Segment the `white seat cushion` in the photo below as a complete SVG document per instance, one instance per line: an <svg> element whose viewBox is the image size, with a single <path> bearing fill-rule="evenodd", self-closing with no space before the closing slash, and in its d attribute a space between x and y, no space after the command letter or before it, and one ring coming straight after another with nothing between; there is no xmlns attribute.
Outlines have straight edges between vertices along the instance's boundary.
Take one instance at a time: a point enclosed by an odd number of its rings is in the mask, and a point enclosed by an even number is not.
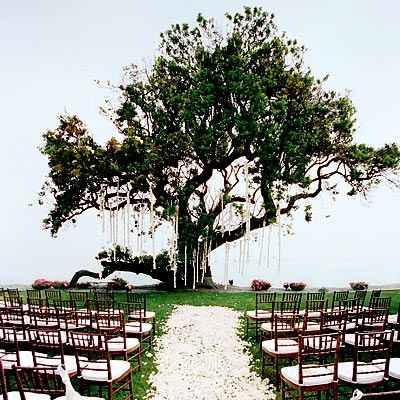
<svg viewBox="0 0 400 400"><path fill-rule="evenodd" d="M136 322L132 322L125 324L125 329L126 333L131 334L136 334L145 333L143 334L150 333L152 330L152 324L146 323L142 323L141 326L141 331L140 328L140 324Z"/></svg>
<svg viewBox="0 0 400 400"><path fill-rule="evenodd" d="M17 357L16 353L10 353L3 356L0 355L4 370L11 370L13 365L17 365ZM34 366L33 361L33 356L31 351L21 351L19 352L20 362L20 366L25 367L32 367Z"/></svg>
<svg viewBox="0 0 400 400"><path fill-rule="evenodd" d="M50 395L37 393L28 392L24 392L24 393L26 400L51 400L51 399ZM7 392L8 398L8 400L19 400L21 399L20 394L18 391ZM3 396L1 394L0 396L0 400L3 400Z"/></svg>
<svg viewBox="0 0 400 400"><path fill-rule="evenodd" d="M278 339L278 343L277 350L275 348L275 340L267 340L262 342L262 350L267 353L269 354L284 355L282 354L294 355L298 354L299 350L299 348L298 344L295 340L285 339Z"/></svg>
<svg viewBox="0 0 400 400"><path fill-rule="evenodd" d="M392 324L396 324L398 319L398 315L396 314L392 315L389 315L388 318L388 323Z"/></svg>
<svg viewBox="0 0 400 400"><path fill-rule="evenodd" d="M146 311L146 315L145 316L143 310L142 313L137 312L129 314L129 318L132 319L137 319L141 316L142 319L145 320L151 320L155 318L155 312L150 311Z"/></svg>
<svg viewBox="0 0 400 400"><path fill-rule="evenodd" d="M102 363L94 362L90 362L84 365L94 368L103 369L96 371L94 370L82 369L82 377L84 380L95 381L108 382L108 375L107 364L104 359ZM130 370L131 367L129 362L120 360L110 360L111 370L112 381L113 381L119 378Z"/></svg>
<svg viewBox="0 0 400 400"><path fill-rule="evenodd" d="M251 310L253 311L248 311L246 312L246 316L251 319L254 319L267 320L271 318L272 318L272 313L268 311L264 310L258 310L257 316L255 310Z"/></svg>
<svg viewBox="0 0 400 400"><path fill-rule="evenodd" d="M292 383L299 386L315 386L331 384L333 381L333 373L332 368L329 368L315 365L316 368L303 368L303 382L301 385L299 382L299 366L297 365L295 366L285 367L281 369L281 374L283 378ZM321 375L323 376L308 376L311 375Z"/></svg>
<svg viewBox="0 0 400 400"><path fill-rule="evenodd" d="M339 363L338 370L338 376L340 380L354 384L366 385L373 384L381 382L384 378L384 374L377 365L372 365L361 362L358 362L357 369L357 374L355 382L352 380L353 374L353 362L343 362ZM368 373L362 373L364 372L370 372Z"/></svg>
<svg viewBox="0 0 400 400"><path fill-rule="evenodd" d="M61 363L61 358L60 356L48 357L47 355L43 355L43 357L38 357L36 352L37 362L38 366L44 366L55 367L59 366ZM77 370L76 360L75 356L71 355L64 355L65 367L66 372L70 375L76 374ZM87 357L80 356L81 361L87 361Z"/></svg>
<svg viewBox="0 0 400 400"><path fill-rule="evenodd" d="M331 326L327 326L328 329L335 331L343 331L343 326L333 325ZM356 324L353 322L350 322L346 323L346 331L349 330L355 329L356 328Z"/></svg>
<svg viewBox="0 0 400 400"><path fill-rule="evenodd" d="M122 351L130 352L134 351L140 347L140 343L138 339L136 338L126 338L126 347L124 347L124 338L122 337L116 337L118 338L113 338L107 341L108 349L109 352L124 352Z"/></svg>
<svg viewBox="0 0 400 400"><path fill-rule="evenodd" d="M389 370L389 376L395 379L400 380L400 358L392 358L390 359Z"/></svg>

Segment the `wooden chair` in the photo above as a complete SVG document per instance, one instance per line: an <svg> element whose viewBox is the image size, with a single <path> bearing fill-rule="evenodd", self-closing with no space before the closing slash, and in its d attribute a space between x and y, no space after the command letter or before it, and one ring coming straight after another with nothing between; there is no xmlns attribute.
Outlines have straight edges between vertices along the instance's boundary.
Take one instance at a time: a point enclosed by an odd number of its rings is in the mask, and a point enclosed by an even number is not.
<svg viewBox="0 0 400 400"><path fill-rule="evenodd" d="M69 376L74 377L77 373L77 368L75 356L65 354L66 336L63 336L60 330L29 329L29 336L32 349L33 363L35 367L56 367L61 364L64 365L65 369Z"/></svg>
<svg viewBox="0 0 400 400"><path fill-rule="evenodd" d="M301 303L302 297L303 294L300 292L284 292L282 296L282 301L285 302L285 301L288 302L297 301L297 302Z"/></svg>
<svg viewBox="0 0 400 400"><path fill-rule="evenodd" d="M75 304L77 308L86 308L87 306L87 302L89 299L89 292L85 291L69 291L69 300L74 301Z"/></svg>
<svg viewBox="0 0 400 400"><path fill-rule="evenodd" d="M93 293L93 297L95 301L105 301L114 302L114 292L106 290L94 290Z"/></svg>
<svg viewBox="0 0 400 400"><path fill-rule="evenodd" d="M1 310L0 313L0 325L6 327L15 327L19 333L20 341L27 340L27 335L26 330L29 323L29 317L26 316L22 308L23 307L9 307Z"/></svg>
<svg viewBox="0 0 400 400"><path fill-rule="evenodd" d="M106 312L113 311L114 309L114 301L112 300L109 299L105 300L88 300L87 305L88 310L92 312L98 313L99 312ZM119 312L118 309L117 312Z"/></svg>
<svg viewBox="0 0 400 400"><path fill-rule="evenodd" d="M339 306L339 302L346 300L348 300L349 296L349 291L334 291L333 294L331 304L331 309L333 310Z"/></svg>
<svg viewBox="0 0 400 400"><path fill-rule="evenodd" d="M31 299L41 299L42 297L42 291L40 290L29 290L29 289L26 291L27 295L27 300L29 301Z"/></svg>
<svg viewBox="0 0 400 400"><path fill-rule="evenodd" d="M375 289L371 291L369 302L371 302L372 299L381 297L382 291L381 289Z"/></svg>
<svg viewBox="0 0 400 400"><path fill-rule="evenodd" d="M153 329L151 324L145 321L140 317L143 313L142 306L140 303L120 303L120 307L124 312L125 317L133 314L138 315L138 319L134 321L129 321L125 323L125 331L128 337L137 338L140 342L140 354L145 350L144 344L148 343L147 344L147 348L152 346L152 335Z"/></svg>
<svg viewBox="0 0 400 400"><path fill-rule="evenodd" d="M299 315L299 311L300 303L296 300L292 301L278 301L274 302L272 307L271 314L269 321L265 322L260 325L260 336L261 342L265 338L270 338L273 330L273 322L275 315L289 315L287 316L294 315Z"/></svg>
<svg viewBox="0 0 400 400"><path fill-rule="evenodd" d="M345 340L345 336L348 331L347 326L348 320L347 315L347 311L341 311L337 310L333 311L331 310L322 313L321 318L322 319L321 326L322 332L328 333L332 332L336 332L341 334L341 342L343 347Z"/></svg>
<svg viewBox="0 0 400 400"><path fill-rule="evenodd" d="M360 303L360 307L362 308L364 307L367 293L367 290L355 290L352 295L352 299L358 299Z"/></svg>
<svg viewBox="0 0 400 400"><path fill-rule="evenodd" d="M382 331L380 332L370 332L362 333L356 332L354 336L354 342L351 346L352 352L352 361L339 363L338 375L341 385L351 386L356 388L367 387L367 388L377 386L381 384L389 378L389 368L390 356L392 348L394 331ZM349 343L347 337L345 342Z"/></svg>
<svg viewBox="0 0 400 400"><path fill-rule="evenodd" d="M323 300L306 300L305 304L305 308L299 313L305 315L306 313L310 319L314 316L318 318L320 317L321 312L325 312L327 309L328 303L327 301L322 299Z"/></svg>
<svg viewBox="0 0 400 400"><path fill-rule="evenodd" d="M260 324L272 319L272 310L274 306L276 299L276 292L268 292L266 293L255 293L255 310L247 311L246 314L246 337L249 337L249 332L251 328L255 329L256 338L258 338L258 332Z"/></svg>
<svg viewBox="0 0 400 400"><path fill-rule="evenodd" d="M17 331L15 327L8 327L0 326L0 358L3 363L4 369L8 370L12 369L13 365L28 366L33 366L33 359L32 352L27 350L20 350L20 342L26 343L26 339L22 335L21 333Z"/></svg>
<svg viewBox="0 0 400 400"><path fill-rule="evenodd" d="M300 316L296 315L275 315L272 322L271 340L262 341L261 345L262 361L262 376L264 376L266 361L268 358L272 359L275 372L276 383L279 387L279 359L293 359L297 358L299 349L297 338L298 332L301 325Z"/></svg>
<svg viewBox="0 0 400 400"><path fill-rule="evenodd" d="M127 303L141 303L143 311L142 315L144 322L148 322L153 324L153 329L155 326L155 316L156 318L155 312L147 310L147 298L146 294L140 293L127 292ZM132 314L127 317L131 320L135 320L138 316Z"/></svg>
<svg viewBox="0 0 400 400"><path fill-rule="evenodd" d="M124 360L131 361L135 359L137 362L137 369L139 369L141 365L140 357L141 355L140 346L140 342L138 338L128 337L125 328L124 317L122 313L116 314L115 313L109 314L98 314L96 316L96 331L107 336L108 349L111 356L122 356Z"/></svg>
<svg viewBox="0 0 400 400"><path fill-rule="evenodd" d="M21 400L45 400L53 398L59 398L65 394L65 390L64 385L55 367L26 367L14 366L13 369L15 373L16 382L20 397ZM33 398L32 394L36 394Z"/></svg>
<svg viewBox="0 0 400 400"><path fill-rule="evenodd" d="M391 305L391 298L389 297L372 297L367 308L372 309L376 308L381 309L385 308L389 310Z"/></svg>
<svg viewBox="0 0 400 400"><path fill-rule="evenodd" d="M320 301L325 300L325 297L326 293L324 292L307 292L306 295L306 301Z"/></svg>
<svg viewBox="0 0 400 400"><path fill-rule="evenodd" d="M361 328L363 331L368 330L386 330L388 323L388 316L389 310L386 308L381 309L377 308L365 310L362 313Z"/></svg>
<svg viewBox="0 0 400 400"><path fill-rule="evenodd" d="M49 290L45 290L45 297L47 301L48 304L51 305L53 304L53 300L62 300L62 294L60 290L52 289L47 289Z"/></svg>
<svg viewBox="0 0 400 400"><path fill-rule="evenodd" d="M298 399L304 399L306 393L329 391L331 390L333 394L333 399L338 399L338 363L340 351L340 334L319 334L321 335L303 336L299 335L299 344L298 365L281 368L281 394L283 400L286 398L286 394L296 391L298 392ZM329 357L334 355L333 361L329 363ZM315 360L320 360L316 364Z"/></svg>
<svg viewBox="0 0 400 400"><path fill-rule="evenodd" d="M30 310L29 314L30 318L30 324L32 327L44 329L60 329L60 323L59 316L58 312L54 309L41 307L42 308L35 308L34 310Z"/></svg>
<svg viewBox="0 0 400 400"><path fill-rule="evenodd" d="M89 391L89 396L91 386L95 385L99 387L100 397L103 388L107 388L107 399L112 400L116 394L126 390L128 392L127 396L123 397L118 396L118 398L134 399L132 379L131 374L132 372L130 363L124 360L111 360L106 337L102 334L81 332L71 332L72 345L76 356L77 363L78 377L82 386L86 386ZM88 357L88 361L82 362L81 355Z"/></svg>

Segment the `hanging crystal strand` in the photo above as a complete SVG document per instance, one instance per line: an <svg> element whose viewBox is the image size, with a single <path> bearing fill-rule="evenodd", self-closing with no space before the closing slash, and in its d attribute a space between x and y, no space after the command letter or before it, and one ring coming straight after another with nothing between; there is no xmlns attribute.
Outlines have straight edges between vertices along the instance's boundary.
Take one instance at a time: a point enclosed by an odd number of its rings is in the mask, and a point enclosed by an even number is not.
<svg viewBox="0 0 400 400"><path fill-rule="evenodd" d="M224 290L227 290L228 272L228 259L229 243L225 243L224 246L225 259L224 260Z"/></svg>
<svg viewBox="0 0 400 400"><path fill-rule="evenodd" d="M268 230L267 248L267 270L270 266L270 255L271 239L271 235L272 227L273 226L269 225Z"/></svg>
<svg viewBox="0 0 400 400"><path fill-rule="evenodd" d="M249 260L249 256L250 252L249 252L250 230L250 188L249 179L248 166L248 162L246 162L245 167L245 185L246 185L245 189L246 207L246 228L245 243L246 249L245 247L246 261L247 263ZM243 272L241 273L244 273L244 264L243 267Z"/></svg>
<svg viewBox="0 0 400 400"><path fill-rule="evenodd" d="M260 244L259 257L258 264L258 268L261 269L262 260L263 256L264 249L265 233L265 220L264 218L263 225L261 235Z"/></svg>
<svg viewBox="0 0 400 400"><path fill-rule="evenodd" d="M127 220L126 221L126 247L130 249L131 248L130 231L130 216L131 212L130 197L130 186L128 182L127 186L126 201Z"/></svg>
<svg viewBox="0 0 400 400"><path fill-rule="evenodd" d="M154 208L155 200L153 192L153 185L151 181L149 181L150 204L150 222L151 242L152 262L152 269L154 270L156 267L156 261L155 242L155 233L154 220L155 222L154 213Z"/></svg>
<svg viewBox="0 0 400 400"><path fill-rule="evenodd" d="M278 230L278 274L280 274L281 268L281 224L280 213L280 209L278 205L278 211L277 209L278 216L277 214Z"/></svg>
<svg viewBox="0 0 400 400"><path fill-rule="evenodd" d="M199 267L200 249L200 244L202 240L200 237L198 240L197 246L196 259L196 284L199 280Z"/></svg>
<svg viewBox="0 0 400 400"><path fill-rule="evenodd" d="M120 181L118 176L117 179L117 193L116 200L117 198L116 211L116 215L115 220L116 218L115 225L115 235L116 237L115 242L117 246L119 243L119 211L120 199L119 195L120 187Z"/></svg>
<svg viewBox="0 0 400 400"><path fill-rule="evenodd" d="M204 283L205 271L207 266L208 252L208 241L207 236L204 242L204 245L202 257L202 264L201 262L202 268L202 275L201 279L202 283Z"/></svg>
<svg viewBox="0 0 400 400"><path fill-rule="evenodd" d="M193 251L192 257L193 275L193 284L192 289L194 290L196 287L196 260L197 256L195 248Z"/></svg>
<svg viewBox="0 0 400 400"><path fill-rule="evenodd" d="M179 215L179 205L176 205L176 210L174 222L174 263L173 267L174 275L174 288L176 288L176 281L177 263L178 241L178 239L179 231L178 233Z"/></svg>
<svg viewBox="0 0 400 400"><path fill-rule="evenodd" d="M139 258L140 256L140 238L139 233L140 227L139 229L140 223L140 210L139 210L141 206L142 205L138 204L135 210L135 223L136 241L136 252Z"/></svg>
<svg viewBox="0 0 400 400"><path fill-rule="evenodd" d="M187 247L185 244L184 253L184 286L186 289L187 285Z"/></svg>

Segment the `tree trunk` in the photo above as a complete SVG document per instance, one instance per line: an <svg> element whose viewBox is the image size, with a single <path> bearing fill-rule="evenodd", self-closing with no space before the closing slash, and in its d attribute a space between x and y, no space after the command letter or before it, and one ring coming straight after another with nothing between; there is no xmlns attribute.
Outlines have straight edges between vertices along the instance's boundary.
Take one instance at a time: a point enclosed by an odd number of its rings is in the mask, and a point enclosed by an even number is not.
<svg viewBox="0 0 400 400"><path fill-rule="evenodd" d="M89 277L97 279L99 279L99 274L88 270L80 270L75 273L70 282L69 285L70 288L75 288L77 283L78 283L78 280L83 277Z"/></svg>

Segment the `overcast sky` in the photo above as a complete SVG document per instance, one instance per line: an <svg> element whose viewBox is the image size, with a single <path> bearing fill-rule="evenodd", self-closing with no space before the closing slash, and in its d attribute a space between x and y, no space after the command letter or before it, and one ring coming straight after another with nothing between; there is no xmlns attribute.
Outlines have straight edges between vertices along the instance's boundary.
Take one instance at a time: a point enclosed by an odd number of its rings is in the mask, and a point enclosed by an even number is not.
<svg viewBox="0 0 400 400"><path fill-rule="evenodd" d="M1 1L0 10L0 78L1 142L0 175L2 183L0 202L0 286L10 283L29 283L36 278L69 279L75 270L85 267L95 268L94 257L102 243L99 224L92 214L82 217L76 228L66 227L55 240L40 226L46 210L37 206L29 207L29 203L35 203L47 169L46 161L38 151L42 134L46 129L56 127L57 115L66 111L79 114L100 142L115 133L112 126L99 114L98 108L110 94L95 84L94 80L119 82L124 65L149 63L157 53L159 34L173 23L187 22L192 23L199 12L214 17L224 25L223 14L227 11L238 11L245 5L259 5L274 13L279 27L307 47L306 62L318 77L330 73L329 87L343 92L348 88L358 111L358 130L356 141L378 146L386 142L400 142L399 125L400 98L399 3L393 0L373 1L358 0L314 1L310 0L301 2L290 0L262 1L211 0L191 1L120 1L116 0L22 1ZM230 275L237 283L246 284L253 277L271 279L276 283L297 278L318 286L342 285L354 279L363 279L373 283L400 282L399 253L400 214L398 209L400 193L383 187L371 193L369 201L341 199L334 204L326 199L318 201L313 223L307 225L299 213L294 222L295 236L282 238L280 273L275 258L271 256L269 270L265 264L258 266L257 245L244 274L239 274L233 262ZM218 253L213 259L217 281L223 277L223 255ZM272 252L277 252L277 232L272 232ZM136 275L130 275L132 282L138 282Z"/></svg>

